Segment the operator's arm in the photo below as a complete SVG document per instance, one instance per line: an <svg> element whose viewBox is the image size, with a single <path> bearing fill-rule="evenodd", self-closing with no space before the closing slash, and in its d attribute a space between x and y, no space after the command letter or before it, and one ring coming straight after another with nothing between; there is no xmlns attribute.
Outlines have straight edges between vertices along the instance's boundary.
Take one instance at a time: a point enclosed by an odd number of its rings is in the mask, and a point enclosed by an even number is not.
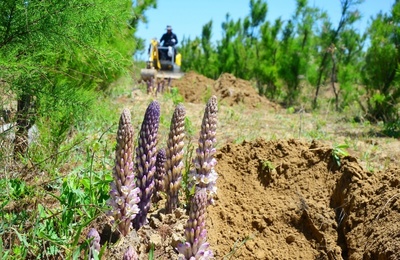
<svg viewBox="0 0 400 260"><path fill-rule="evenodd" d="M162 42L166 40L165 37L166 39L166 34L163 34L159 42L161 43Z"/></svg>
<svg viewBox="0 0 400 260"><path fill-rule="evenodd" d="M178 40L176 34L173 34L172 38L175 39L175 45L179 44L178 43Z"/></svg>

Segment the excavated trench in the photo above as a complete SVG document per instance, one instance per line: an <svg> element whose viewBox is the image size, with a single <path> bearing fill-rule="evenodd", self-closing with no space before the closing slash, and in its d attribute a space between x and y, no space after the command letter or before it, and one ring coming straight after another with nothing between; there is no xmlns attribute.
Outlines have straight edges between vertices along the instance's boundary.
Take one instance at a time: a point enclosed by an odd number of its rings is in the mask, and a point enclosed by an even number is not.
<svg viewBox="0 0 400 260"><path fill-rule="evenodd" d="M398 223L400 206L396 198L388 199L397 194L400 182L399 169L390 169L385 172L370 173L363 170L354 157L342 158L340 168L332 158L332 149L320 142L309 143L297 140L285 140L271 141L257 140L236 145L228 144L217 153L218 165L216 169L220 176L217 185L219 189L216 205L209 210L208 224L209 228L209 241L216 253L217 259L230 254L241 259L285 259L289 258L320 259L399 259L400 229Z"/></svg>

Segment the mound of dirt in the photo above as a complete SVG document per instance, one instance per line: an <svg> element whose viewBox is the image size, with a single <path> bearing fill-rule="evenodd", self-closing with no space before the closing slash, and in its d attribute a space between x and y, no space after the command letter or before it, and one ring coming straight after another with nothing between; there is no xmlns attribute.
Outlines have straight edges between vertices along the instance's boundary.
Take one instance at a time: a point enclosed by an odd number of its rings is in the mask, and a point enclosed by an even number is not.
<svg viewBox="0 0 400 260"><path fill-rule="evenodd" d="M227 255L234 259L400 259L400 228L398 224L400 220L400 205L395 198L400 187L400 169L394 169L390 171L371 174L364 171L353 157L347 157L342 160L340 168L332 158L332 150L321 143L307 143L296 140L266 142L262 140L251 142L245 142L239 145L228 144L217 153L218 164L216 169L220 176L218 180L218 196L215 206L210 207L208 220L209 240L218 260Z"/></svg>
<svg viewBox="0 0 400 260"><path fill-rule="evenodd" d="M400 187L400 169L396 168L385 172L370 173L363 170L354 157L348 156L340 160L340 167L332 156L332 149L320 142L306 142L293 139L272 141L259 140L237 144L227 144L215 154L218 161L216 169L219 175L217 183L218 193L215 204L207 208L207 219L208 241L216 259L400 259L400 203L397 198ZM134 231L120 243L113 246L106 253L107 259L120 259L128 245L135 245L140 259L147 259L152 243L154 247L154 259L177 259L176 247L184 238L184 227L188 217L184 209L178 209L172 214L164 214L164 200L152 206L149 216L149 224L141 228L138 232ZM113 239L110 232L103 229L102 240L111 242ZM103 221L97 227L104 227Z"/></svg>
<svg viewBox="0 0 400 260"><path fill-rule="evenodd" d="M178 88L179 92L184 98L186 102L197 103L205 103L210 95L216 95L220 103L231 106L239 104L243 104L248 107L255 107L268 105L277 108L278 106L267 99L259 95L257 91L253 86L251 82L237 78L233 75L228 73L223 74L215 81L192 71L187 73L180 79L174 81L172 85Z"/></svg>
<svg viewBox="0 0 400 260"><path fill-rule="evenodd" d="M172 86L178 88L179 92L184 98L186 102L197 103L206 103L207 94L214 94L213 86L215 81L192 71L187 73L180 79L173 81Z"/></svg>

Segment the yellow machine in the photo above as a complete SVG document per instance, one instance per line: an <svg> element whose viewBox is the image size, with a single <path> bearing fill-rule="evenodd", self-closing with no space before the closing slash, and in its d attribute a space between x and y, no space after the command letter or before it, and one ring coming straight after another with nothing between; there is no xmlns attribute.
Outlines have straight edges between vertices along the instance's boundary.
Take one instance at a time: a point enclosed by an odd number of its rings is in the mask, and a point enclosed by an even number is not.
<svg viewBox="0 0 400 260"><path fill-rule="evenodd" d="M159 78L166 79L178 79L180 78L185 74L180 71L181 61L181 53L174 53L176 50L172 47L160 47L157 39L152 39L150 44L149 51L149 58L146 65L146 68L141 70L141 78L146 81L153 79Z"/></svg>

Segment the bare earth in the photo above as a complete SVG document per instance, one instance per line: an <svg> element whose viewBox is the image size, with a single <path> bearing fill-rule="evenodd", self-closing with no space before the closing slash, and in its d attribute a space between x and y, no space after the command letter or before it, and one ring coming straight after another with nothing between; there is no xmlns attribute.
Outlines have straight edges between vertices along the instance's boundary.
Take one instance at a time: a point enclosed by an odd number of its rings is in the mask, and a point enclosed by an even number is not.
<svg viewBox="0 0 400 260"><path fill-rule="evenodd" d="M181 79L173 82L184 98L188 117L192 120L195 130L199 128L205 102L211 94L217 95L220 104L218 134L217 171L219 178L217 183L218 193L215 205L208 208L208 240L217 259L400 259L400 169L397 163L399 159L399 140L371 135L372 126L352 125L331 114L328 108L320 117L306 113L290 113L259 95L250 82L240 80L229 74L223 74L216 82L190 71ZM174 247L182 239L184 225L187 218L184 211L179 210L172 215L163 215L163 201L153 206L149 224L137 233L133 232L125 241L107 252L107 259L119 259L128 243L136 245L141 259L146 259L151 243L155 243L155 259L177 259ZM350 140L349 156L341 159L340 166L332 158L332 146ZM148 103L148 98L135 91L132 102Z"/></svg>

